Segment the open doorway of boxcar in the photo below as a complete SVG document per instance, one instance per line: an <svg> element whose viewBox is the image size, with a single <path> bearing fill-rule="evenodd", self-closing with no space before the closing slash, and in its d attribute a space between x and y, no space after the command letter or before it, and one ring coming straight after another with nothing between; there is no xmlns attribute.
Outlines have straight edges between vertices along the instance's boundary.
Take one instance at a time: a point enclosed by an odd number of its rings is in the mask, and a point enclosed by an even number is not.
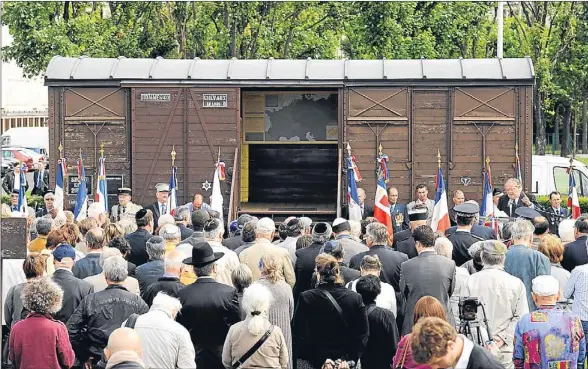
<svg viewBox="0 0 588 369"><path fill-rule="evenodd" d="M339 150L338 91L320 90L309 91L291 90L272 91L262 90L242 91L242 111L240 183L240 212L264 216L272 216L277 222L291 215L300 216L306 215L315 218L331 218L337 213L337 201Z"/></svg>

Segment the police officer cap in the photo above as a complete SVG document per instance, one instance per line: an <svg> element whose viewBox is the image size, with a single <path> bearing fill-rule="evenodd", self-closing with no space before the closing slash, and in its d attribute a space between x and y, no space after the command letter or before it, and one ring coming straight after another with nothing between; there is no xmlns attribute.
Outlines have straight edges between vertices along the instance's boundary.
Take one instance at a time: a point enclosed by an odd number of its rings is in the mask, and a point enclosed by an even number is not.
<svg viewBox="0 0 588 369"><path fill-rule="evenodd" d="M559 291L559 282L553 276L549 275L543 275L537 277L532 280L532 290L535 295L540 296L552 296L556 295Z"/></svg>
<svg viewBox="0 0 588 369"><path fill-rule="evenodd" d="M540 213L533 209L528 207L520 207L515 210L515 214L519 217L529 220L531 220L535 218L536 217L540 217L541 215Z"/></svg>
<svg viewBox="0 0 588 369"><path fill-rule="evenodd" d="M462 217L474 218L479 212L479 207L477 204L473 203L466 202L455 206L454 209L456 211L456 215Z"/></svg>
<svg viewBox="0 0 588 369"><path fill-rule="evenodd" d="M157 183L155 187L158 193L159 192L169 192L170 188L169 189L169 184L165 183Z"/></svg>
<svg viewBox="0 0 588 369"><path fill-rule="evenodd" d="M16 188L12 190L11 194L15 194L19 195L20 194L19 189L16 189Z"/></svg>
<svg viewBox="0 0 588 369"><path fill-rule="evenodd" d="M501 196L503 195L503 191L498 188L494 188L493 191L493 196Z"/></svg>
<svg viewBox="0 0 588 369"><path fill-rule="evenodd" d="M122 187L124 188L118 188L118 195L130 195L132 194L132 190L130 188L126 188Z"/></svg>
<svg viewBox="0 0 588 369"><path fill-rule="evenodd" d="M411 212L408 213L409 220L412 221L418 221L427 220L427 209L416 209Z"/></svg>

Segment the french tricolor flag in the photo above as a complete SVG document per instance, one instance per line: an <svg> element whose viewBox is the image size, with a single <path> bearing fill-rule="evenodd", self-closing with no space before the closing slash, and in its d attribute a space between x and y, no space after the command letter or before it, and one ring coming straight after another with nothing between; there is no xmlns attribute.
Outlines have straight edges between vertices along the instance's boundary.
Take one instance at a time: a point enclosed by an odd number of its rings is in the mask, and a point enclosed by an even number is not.
<svg viewBox="0 0 588 369"><path fill-rule="evenodd" d="M580 217L581 213L577 191L573 168L574 167L570 166L569 171L569 184L568 203L568 207L570 210L571 218L576 219Z"/></svg>
<svg viewBox="0 0 588 369"><path fill-rule="evenodd" d="M444 233L450 226L450 221L448 213L448 208L447 199L444 181L443 174L441 167L439 167L436 180L436 196L432 219L431 223L431 227L435 232L439 232Z"/></svg>
<svg viewBox="0 0 588 369"><path fill-rule="evenodd" d="M347 162L347 170L348 192L348 216L349 220L360 221L362 220L361 208L359 204L359 199L357 189L357 184L356 182L361 180L361 176L357 167L356 163L354 162L354 158L351 154L351 147L348 142L347 146L348 156L346 160Z"/></svg>
<svg viewBox="0 0 588 369"><path fill-rule="evenodd" d="M378 161L377 178L378 178L376 191L374 212L374 216L378 221L386 226L390 235L393 235L392 221L390 211L390 206L386 188L386 184L389 180L387 163L389 159L387 155L383 154L380 147L380 154L377 160Z"/></svg>
<svg viewBox="0 0 588 369"><path fill-rule="evenodd" d="M66 167L65 158L61 158L57 164L56 176L55 197L54 206L56 209L63 210L64 206L64 178L66 171Z"/></svg>
<svg viewBox="0 0 588 369"><path fill-rule="evenodd" d="M170 187L170 191L167 202L167 207L170 215L175 215L175 210L177 207L177 167L173 166L172 169L172 175L171 175L169 187Z"/></svg>
<svg viewBox="0 0 588 369"><path fill-rule="evenodd" d="M88 196L86 183L85 170L83 162L81 155L78 161L78 176L79 184L77 197L76 204L74 211L74 217L76 221L80 221L87 218L88 200Z"/></svg>
<svg viewBox="0 0 588 369"><path fill-rule="evenodd" d="M105 170L105 160L102 156L100 159L99 157L98 172L98 176L95 197L95 202L100 204L105 213L109 212L108 206L107 189L107 184Z"/></svg>

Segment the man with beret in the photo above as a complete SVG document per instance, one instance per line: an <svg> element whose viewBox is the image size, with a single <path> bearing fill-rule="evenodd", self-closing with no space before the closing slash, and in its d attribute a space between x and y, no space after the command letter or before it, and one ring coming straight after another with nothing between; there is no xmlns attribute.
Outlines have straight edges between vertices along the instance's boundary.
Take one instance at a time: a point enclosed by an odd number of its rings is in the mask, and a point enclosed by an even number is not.
<svg viewBox="0 0 588 369"><path fill-rule="evenodd" d="M167 201L169 196L170 189L169 184L165 183L159 183L155 185L156 191L156 195L157 201L150 205L145 208L149 210L153 213L153 220L155 225L158 225L158 220L161 215L169 214L172 209L168 209Z"/></svg>
<svg viewBox="0 0 588 369"><path fill-rule="evenodd" d="M410 229L401 231L394 236L393 246L396 250L405 254L411 259L419 255L416 249L416 244L414 239L412 233L417 227L427 224L427 218L428 214L426 209L416 209L407 214L410 221Z"/></svg>
<svg viewBox="0 0 588 369"><path fill-rule="evenodd" d="M456 213L457 228L454 233L450 234L448 238L452 243L454 247L453 252L453 259L458 267L460 266L472 258L471 257L468 250L471 245L478 241L483 241L484 239L471 233L473 222L479 212L479 208L477 204L469 203L464 203L455 207Z"/></svg>
<svg viewBox="0 0 588 369"><path fill-rule="evenodd" d="M223 345L229 330L230 326L240 321L240 310L237 292L235 288L216 281L216 273L217 269L216 262L225 255L221 252L214 252L211 246L206 241L194 245L192 249L192 257L185 259L184 264L193 266L197 278L195 282L179 290L178 295L182 305L181 311L177 317L177 322L184 326L190 333L191 338L195 351L196 368L217 369L225 369L222 360Z"/></svg>
<svg viewBox="0 0 588 369"><path fill-rule="evenodd" d="M125 238L129 243L131 247L131 252L128 258L128 261L136 265L137 267L146 263L149 261L149 256L147 253L146 245L148 240L152 237L153 227L153 215L151 211L146 209L140 209L135 215L135 219L138 229L134 232L125 236Z"/></svg>
<svg viewBox="0 0 588 369"><path fill-rule="evenodd" d="M515 331L513 360L515 369L532 368L583 368L586 355L586 341L581 322L575 314L559 309L556 305L560 296L559 283L552 275L534 277L532 284L532 296L538 308L534 311L524 315L519 321Z"/></svg>
<svg viewBox="0 0 588 369"><path fill-rule="evenodd" d="M242 230L245 224L253 218L248 214L241 214L237 220L237 229L232 237L223 240L221 244L233 251L244 244L241 235Z"/></svg>
<svg viewBox="0 0 588 369"><path fill-rule="evenodd" d="M335 242L341 244L343 248L344 252L344 258L343 262L347 264L350 262L352 257L362 252L365 252L369 250L367 246L360 243L352 239L350 232L351 228L348 220L342 218L338 218L334 220L332 228L333 233L335 236Z"/></svg>
<svg viewBox="0 0 588 369"><path fill-rule="evenodd" d="M507 249L503 242L493 240L481 242L481 257L484 268L480 271L471 275L468 279L466 289L467 296L476 297L485 308L478 307L478 317L487 317L494 343L493 348L496 353L495 357L507 369L513 369L513 344L515 328L517 323L521 317L529 312L525 287L522 281L504 270Z"/></svg>
<svg viewBox="0 0 588 369"><path fill-rule="evenodd" d="M134 220L135 215L142 207L131 202L132 196L132 189L123 187L118 189L118 198L119 204L112 206L111 211L111 221L115 222L119 221L126 215Z"/></svg>
<svg viewBox="0 0 588 369"><path fill-rule="evenodd" d="M403 230L409 229L409 222L407 208L405 204L398 203L398 196L399 196L397 188L393 187L388 189L388 198L390 206L390 211L392 222L393 231L394 235Z"/></svg>

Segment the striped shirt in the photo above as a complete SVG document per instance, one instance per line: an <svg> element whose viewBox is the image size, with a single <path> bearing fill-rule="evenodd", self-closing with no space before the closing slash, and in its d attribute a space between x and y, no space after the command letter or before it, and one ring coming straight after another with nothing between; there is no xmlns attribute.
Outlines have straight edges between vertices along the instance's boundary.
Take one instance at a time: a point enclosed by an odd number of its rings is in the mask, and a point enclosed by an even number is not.
<svg viewBox="0 0 588 369"><path fill-rule="evenodd" d="M573 298L572 312L576 314L582 321L588 321L588 263L577 267L573 270L567 283L566 284L564 292L564 297L568 299Z"/></svg>

